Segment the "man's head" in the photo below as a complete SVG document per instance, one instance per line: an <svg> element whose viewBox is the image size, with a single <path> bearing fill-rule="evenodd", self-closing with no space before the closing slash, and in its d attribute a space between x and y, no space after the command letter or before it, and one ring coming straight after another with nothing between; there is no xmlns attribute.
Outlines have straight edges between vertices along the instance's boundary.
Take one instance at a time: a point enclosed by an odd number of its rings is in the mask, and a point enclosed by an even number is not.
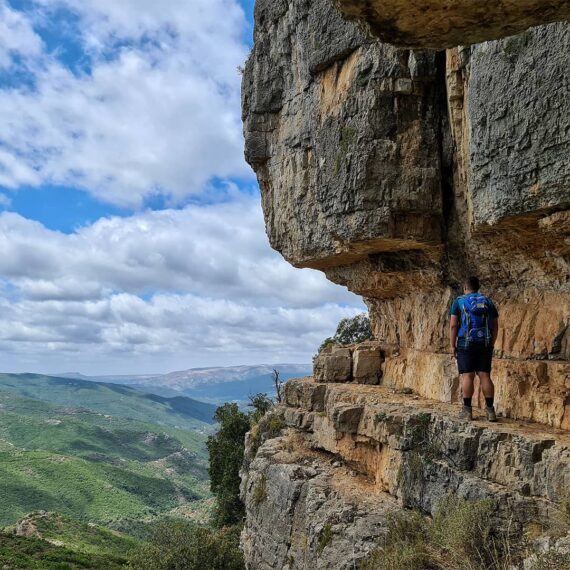
<svg viewBox="0 0 570 570"><path fill-rule="evenodd" d="M466 278L463 285L464 291L464 293L477 292L479 291L480 287L480 282L477 276L471 276L467 278Z"/></svg>

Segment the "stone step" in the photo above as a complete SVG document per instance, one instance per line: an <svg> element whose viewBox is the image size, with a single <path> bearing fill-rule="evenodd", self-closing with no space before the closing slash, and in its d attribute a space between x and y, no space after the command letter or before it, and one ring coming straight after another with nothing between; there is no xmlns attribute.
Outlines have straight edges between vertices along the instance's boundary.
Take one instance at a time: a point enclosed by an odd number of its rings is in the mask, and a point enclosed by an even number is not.
<svg viewBox="0 0 570 570"><path fill-rule="evenodd" d="M570 434L566 431L535 424L501 418L496 424L485 421L482 411L475 409L475 422L458 420L459 406L429 400L380 386L317 383L310 377L289 381L285 386L285 405L281 410L288 425L307 432L314 447L337 455L373 480L378 492L387 492L401 500L404 506L417 507L432 514L442 496L451 492L469 498L498 497L504 510L522 521L526 517L535 520L555 517L561 503L570 491Z"/></svg>

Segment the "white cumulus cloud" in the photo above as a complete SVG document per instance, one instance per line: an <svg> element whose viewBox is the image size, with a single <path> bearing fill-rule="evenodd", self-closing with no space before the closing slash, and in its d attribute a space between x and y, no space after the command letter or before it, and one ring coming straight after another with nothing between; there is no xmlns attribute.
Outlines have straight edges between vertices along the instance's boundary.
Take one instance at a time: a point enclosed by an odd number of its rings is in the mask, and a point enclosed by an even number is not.
<svg viewBox="0 0 570 570"><path fill-rule="evenodd" d="M0 64L13 51L26 49L32 60L25 69L34 81L0 89L0 185L13 190L24 184L35 185L46 183L79 187L105 201L127 207L139 207L145 199L161 194L176 202L190 195L201 193L210 179L251 178L251 172L243 161L241 125L239 114L239 75L236 68L246 59L247 46L242 42L247 20L235 0L207 0L151 2L129 1L76 2L51 0L36 5L36 12L26 13L5 9L0 13L5 26L14 32L0 48ZM30 23L34 18L48 18L51 10L63 7L71 11L80 19L75 33L89 64L81 71L73 70L44 50ZM25 33L20 43L10 38L23 29Z"/></svg>
<svg viewBox="0 0 570 570"><path fill-rule="evenodd" d="M82 363L91 370L112 372L130 365L129 371L145 372L149 364L167 371L172 366L188 367L213 363L257 362L298 359L307 362L323 338L332 334L339 319L364 310L359 298L327 281L320 272L295 269L285 262L267 243L258 199L240 197L226 203L187 207L181 210L148 211L125 218L104 218L71 234L59 233L11 212L0 214L0 276L6 286L0 291L0 348L15 355L20 363L27 352L47 365L53 358L61 372L61 355L72 355L76 368ZM96 355L104 355L103 361L91 362Z"/></svg>
<svg viewBox="0 0 570 570"><path fill-rule="evenodd" d="M10 67L13 62L13 58L17 56L26 58L41 55L43 47L43 43L41 39L35 32L29 20L19 12L13 9L7 4L5 0L0 0L0 69Z"/></svg>

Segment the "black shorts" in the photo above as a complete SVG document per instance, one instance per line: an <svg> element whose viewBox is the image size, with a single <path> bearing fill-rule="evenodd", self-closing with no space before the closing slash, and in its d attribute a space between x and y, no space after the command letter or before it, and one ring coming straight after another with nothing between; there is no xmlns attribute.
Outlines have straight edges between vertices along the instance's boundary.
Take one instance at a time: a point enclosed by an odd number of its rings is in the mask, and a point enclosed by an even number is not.
<svg viewBox="0 0 570 570"><path fill-rule="evenodd" d="M480 346L472 345L467 348L457 348L457 361L459 373L484 372L490 373L491 371L493 348L489 346Z"/></svg>

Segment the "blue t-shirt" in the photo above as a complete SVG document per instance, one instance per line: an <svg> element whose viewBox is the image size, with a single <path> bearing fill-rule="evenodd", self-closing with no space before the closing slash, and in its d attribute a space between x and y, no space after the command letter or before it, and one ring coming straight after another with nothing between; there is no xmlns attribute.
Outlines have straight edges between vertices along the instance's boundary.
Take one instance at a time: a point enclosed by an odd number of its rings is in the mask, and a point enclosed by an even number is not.
<svg viewBox="0 0 570 570"><path fill-rule="evenodd" d="M449 315L455 315L459 318L461 323L461 309L459 303L459 299L472 295L477 295L481 294L477 292L473 292L465 295L461 296L454 300L449 312ZM489 326L492 326L493 320L499 317L498 311L493 303L489 298L490 308L490 321ZM463 336L458 335L457 344L457 348L465 348L468 344ZM461 326L459 332L461 334Z"/></svg>

